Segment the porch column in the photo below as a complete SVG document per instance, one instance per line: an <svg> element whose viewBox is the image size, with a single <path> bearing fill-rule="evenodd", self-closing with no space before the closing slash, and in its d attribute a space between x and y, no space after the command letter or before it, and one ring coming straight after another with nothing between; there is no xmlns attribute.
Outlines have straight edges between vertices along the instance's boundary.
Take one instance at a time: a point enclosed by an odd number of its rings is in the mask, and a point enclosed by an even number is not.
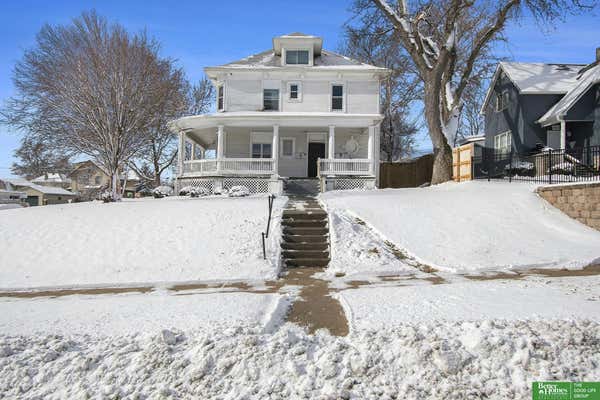
<svg viewBox="0 0 600 400"><path fill-rule="evenodd" d="M566 121L562 120L561 121L560 140L560 149L565 149L566 145Z"/></svg>
<svg viewBox="0 0 600 400"><path fill-rule="evenodd" d="M368 129L368 157L370 161L369 166L369 168L372 175L374 171L375 150L375 126L369 126Z"/></svg>
<svg viewBox="0 0 600 400"><path fill-rule="evenodd" d="M185 149L185 134L183 131L179 131L179 139L178 160L178 173L179 175L183 175L184 171Z"/></svg>
<svg viewBox="0 0 600 400"><path fill-rule="evenodd" d="M335 157L335 128L334 124L329 126L328 147L328 158L330 159L334 159Z"/></svg>
<svg viewBox="0 0 600 400"><path fill-rule="evenodd" d="M273 125L272 149L273 169L273 174L278 174L278 168L279 152L278 148L279 142L279 125Z"/></svg>
<svg viewBox="0 0 600 400"><path fill-rule="evenodd" d="M217 136L217 149L216 153L217 167L217 171L221 171L221 161L223 157L224 132L223 125L218 125Z"/></svg>

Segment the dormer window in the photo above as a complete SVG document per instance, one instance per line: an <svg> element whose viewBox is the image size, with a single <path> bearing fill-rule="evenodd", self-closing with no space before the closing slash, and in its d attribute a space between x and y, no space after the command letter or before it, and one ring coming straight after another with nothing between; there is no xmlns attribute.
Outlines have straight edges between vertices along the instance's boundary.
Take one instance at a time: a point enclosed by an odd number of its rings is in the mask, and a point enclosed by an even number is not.
<svg viewBox="0 0 600 400"><path fill-rule="evenodd" d="M285 50L285 63L288 65L309 65L309 50Z"/></svg>

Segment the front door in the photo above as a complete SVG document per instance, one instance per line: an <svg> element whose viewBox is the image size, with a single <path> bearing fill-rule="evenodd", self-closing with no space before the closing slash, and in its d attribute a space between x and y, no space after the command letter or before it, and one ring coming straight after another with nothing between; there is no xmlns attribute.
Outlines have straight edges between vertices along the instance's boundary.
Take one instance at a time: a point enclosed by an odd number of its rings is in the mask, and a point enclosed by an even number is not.
<svg viewBox="0 0 600 400"><path fill-rule="evenodd" d="M308 147L308 174L307 172L308 177L317 177L317 162L318 158L325 158L325 143L309 142Z"/></svg>

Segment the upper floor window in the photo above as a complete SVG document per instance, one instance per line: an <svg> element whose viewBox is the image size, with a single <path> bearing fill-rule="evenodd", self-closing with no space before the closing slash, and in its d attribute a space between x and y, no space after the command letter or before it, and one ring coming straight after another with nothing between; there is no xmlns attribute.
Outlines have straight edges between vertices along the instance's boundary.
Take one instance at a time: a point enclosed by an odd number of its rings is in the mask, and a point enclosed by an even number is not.
<svg viewBox="0 0 600 400"><path fill-rule="evenodd" d="M509 103L509 95L508 91L504 91L501 93L496 95L496 112L498 112L502 111L507 108L507 107Z"/></svg>
<svg viewBox="0 0 600 400"><path fill-rule="evenodd" d="M218 97L217 95L218 100L218 104L217 105L218 111L223 111L224 109L224 85L220 85L219 87L218 85Z"/></svg>
<svg viewBox="0 0 600 400"><path fill-rule="evenodd" d="M263 89L263 110L275 111L279 111L279 89Z"/></svg>
<svg viewBox="0 0 600 400"><path fill-rule="evenodd" d="M292 82L288 83L288 99L291 101L301 101L301 88L300 83L296 82Z"/></svg>
<svg viewBox="0 0 600 400"><path fill-rule="evenodd" d="M333 84L331 92L332 97L331 98L331 111L344 111L344 86L341 84Z"/></svg>
<svg viewBox="0 0 600 400"><path fill-rule="evenodd" d="M507 131L497 135L494 138L494 147L497 152L506 153L510 152L512 145L512 136L511 131Z"/></svg>
<svg viewBox="0 0 600 400"><path fill-rule="evenodd" d="M285 63L288 65L309 65L309 50L285 50Z"/></svg>

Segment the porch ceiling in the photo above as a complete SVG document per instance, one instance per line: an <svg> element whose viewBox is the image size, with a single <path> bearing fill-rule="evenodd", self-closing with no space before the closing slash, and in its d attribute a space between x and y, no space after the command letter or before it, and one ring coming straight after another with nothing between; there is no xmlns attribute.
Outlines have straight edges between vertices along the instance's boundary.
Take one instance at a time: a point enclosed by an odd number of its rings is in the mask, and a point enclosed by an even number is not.
<svg viewBox="0 0 600 400"><path fill-rule="evenodd" d="M216 136L215 132L218 125L234 127L266 127L276 125L283 127L303 127L310 128L317 127L324 128L332 125L336 127L366 127L379 124L383 117L379 114L370 114L320 113L245 112L229 112L185 117L172 121L169 125L170 129L175 132L182 131L193 134L198 140L207 144L213 143Z"/></svg>

